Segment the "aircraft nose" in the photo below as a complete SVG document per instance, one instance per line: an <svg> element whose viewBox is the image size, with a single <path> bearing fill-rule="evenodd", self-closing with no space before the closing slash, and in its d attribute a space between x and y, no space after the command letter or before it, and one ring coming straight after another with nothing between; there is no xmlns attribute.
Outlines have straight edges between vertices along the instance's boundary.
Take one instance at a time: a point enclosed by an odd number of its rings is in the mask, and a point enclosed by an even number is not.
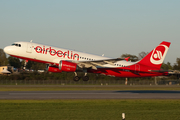
<svg viewBox="0 0 180 120"><path fill-rule="evenodd" d="M9 46L8 46L4 48L4 52L8 54L12 53L12 48Z"/></svg>

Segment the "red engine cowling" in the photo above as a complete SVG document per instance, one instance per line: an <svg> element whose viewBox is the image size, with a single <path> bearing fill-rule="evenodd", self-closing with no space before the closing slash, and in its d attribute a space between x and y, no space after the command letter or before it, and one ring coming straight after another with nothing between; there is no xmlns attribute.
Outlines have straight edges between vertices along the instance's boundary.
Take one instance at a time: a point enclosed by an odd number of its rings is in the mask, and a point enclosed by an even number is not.
<svg viewBox="0 0 180 120"><path fill-rule="evenodd" d="M58 67L50 66L49 65L48 70L49 72L53 72L58 73L62 72L61 69L60 71Z"/></svg>
<svg viewBox="0 0 180 120"><path fill-rule="evenodd" d="M78 64L67 61L62 60L62 61L59 62L59 69L60 71L71 72L75 72L77 69L77 65Z"/></svg>

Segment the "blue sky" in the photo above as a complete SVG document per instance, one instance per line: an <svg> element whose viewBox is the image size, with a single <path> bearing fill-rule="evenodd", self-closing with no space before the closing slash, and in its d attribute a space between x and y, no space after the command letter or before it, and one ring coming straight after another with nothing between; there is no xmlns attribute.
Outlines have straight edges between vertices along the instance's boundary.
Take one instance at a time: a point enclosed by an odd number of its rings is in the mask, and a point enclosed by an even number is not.
<svg viewBox="0 0 180 120"><path fill-rule="evenodd" d="M176 62L176 58L180 56L180 7L180 0L153 0L149 1L143 0L75 0L0 0L0 48L4 48L6 46L11 44L16 41L28 41L33 40L33 42L43 43L56 46L94 54L99 55L105 54L105 56L115 58L119 57L123 54L129 54L138 55L141 51L149 52L160 43L165 40L172 43L165 59L165 63L170 61L172 65Z"/></svg>

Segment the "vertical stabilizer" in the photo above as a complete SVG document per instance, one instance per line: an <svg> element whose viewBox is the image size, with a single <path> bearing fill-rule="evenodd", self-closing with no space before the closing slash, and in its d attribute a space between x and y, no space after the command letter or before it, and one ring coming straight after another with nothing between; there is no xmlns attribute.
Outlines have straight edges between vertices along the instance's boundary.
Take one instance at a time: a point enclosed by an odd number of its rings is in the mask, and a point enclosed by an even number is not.
<svg viewBox="0 0 180 120"><path fill-rule="evenodd" d="M158 69L160 69L166 55L168 50L171 43L169 42L164 41L161 43L147 55L141 60L137 63L140 64L152 67Z"/></svg>

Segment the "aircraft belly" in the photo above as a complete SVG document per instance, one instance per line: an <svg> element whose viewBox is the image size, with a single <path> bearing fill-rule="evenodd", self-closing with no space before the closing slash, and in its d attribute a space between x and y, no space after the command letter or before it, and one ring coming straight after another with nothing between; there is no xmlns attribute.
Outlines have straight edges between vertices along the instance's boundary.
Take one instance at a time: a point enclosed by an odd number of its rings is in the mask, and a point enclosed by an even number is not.
<svg viewBox="0 0 180 120"><path fill-rule="evenodd" d="M157 76L161 76L164 74L162 73L147 73L141 72L143 73L139 72L138 73L124 70L112 69L105 69L101 68L103 69L93 70L87 71L89 72L98 74L110 76L115 77L125 77L129 78L136 77L146 77Z"/></svg>
<svg viewBox="0 0 180 120"><path fill-rule="evenodd" d="M121 70L115 69L100 69L96 70L91 70L88 72L95 73L109 76L118 77L140 77L140 75L138 74L134 74L134 73Z"/></svg>

